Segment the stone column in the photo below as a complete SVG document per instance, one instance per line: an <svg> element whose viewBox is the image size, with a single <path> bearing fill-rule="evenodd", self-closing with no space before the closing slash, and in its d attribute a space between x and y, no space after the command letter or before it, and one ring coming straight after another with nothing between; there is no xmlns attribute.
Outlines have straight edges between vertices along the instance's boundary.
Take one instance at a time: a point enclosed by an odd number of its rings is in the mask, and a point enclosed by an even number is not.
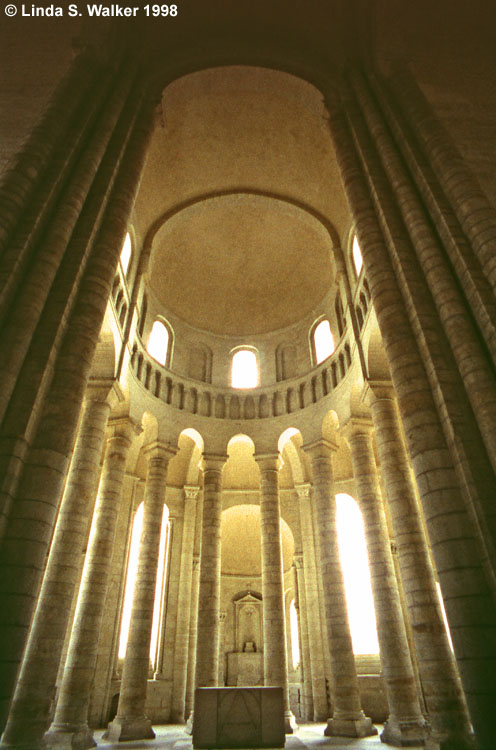
<svg viewBox="0 0 496 750"><path fill-rule="evenodd" d="M221 538L220 534L222 506L221 483L222 469L227 457L213 454L204 454L204 466L203 475L204 479L202 533L198 606L196 662L196 674L195 681L197 687L216 687L218 680L219 630L221 567Z"/></svg>
<svg viewBox="0 0 496 750"><path fill-rule="evenodd" d="M107 443L98 499L89 539L82 581L75 614L71 639L54 719L50 728L44 736L47 748L88 748L96 745L87 722L88 707L96 663L102 616L106 598L115 531L127 458L132 439L136 432L135 426L128 418L111 420L110 426L111 432Z"/></svg>
<svg viewBox="0 0 496 750"><path fill-rule="evenodd" d="M354 103L347 104L346 114L334 101L328 103L329 121L343 182L355 221L366 273L399 407L442 591L455 651L468 705L481 750L492 750L494 743L493 710L495 699L494 673L496 660L496 609L494 605L494 542L489 527L494 521L494 503L489 500L491 483L486 484L483 509L471 491L482 488L481 477L473 474L469 483L465 471L469 466L458 461L459 450L470 449L473 458L480 439L470 442L474 434L473 414L468 422L450 419L447 412L459 407L452 386L459 392L456 369L446 367L445 349L435 319L426 323L425 306L422 312L423 325L419 326L418 312L419 300L412 306L412 288L405 289L405 281L413 268L415 278L418 269L408 245L397 241L396 232L404 236L404 229L368 130ZM447 727L446 742L460 741L456 731ZM487 461L480 451L476 463ZM436 361L425 355L436 351ZM427 300L423 289L422 301Z"/></svg>
<svg viewBox="0 0 496 750"><path fill-rule="evenodd" d="M0 549L0 557L3 573L0 585L0 726L6 719L24 650L49 546L53 533L57 510L67 473L69 458L74 442L81 408L123 240L138 187L153 126L152 109L153 104L136 91L128 101L133 117L126 116L118 126L119 133L126 131L125 148L116 168L108 178L104 216L89 250L90 256L77 293L71 297L71 310L60 346L53 368L53 377L37 396L37 420L30 420L30 446L22 467L16 453L15 462L20 474L8 491L9 518ZM18 403L20 412L25 415L26 403ZM20 545L23 550L22 561L17 553ZM19 436L18 427L8 435ZM27 445L24 437L21 442L27 451ZM57 297L50 299L55 306Z"/></svg>
<svg viewBox="0 0 496 750"><path fill-rule="evenodd" d="M295 488L298 493L303 554L305 599L306 603L305 607L308 626L308 636L311 667L311 671L313 706L313 721L326 721L329 712L327 701L324 655L324 640L321 625L317 571L316 563L314 530L312 520L311 491L311 484L303 484Z"/></svg>
<svg viewBox="0 0 496 750"><path fill-rule="evenodd" d="M286 733L292 733L296 725L294 718L290 710L289 702L284 603L284 587L280 519L280 505L278 483L279 455L256 455L255 459L260 469L261 485L260 511L261 517L262 585L263 611L264 665L264 686L282 686L284 695L285 727Z"/></svg>
<svg viewBox="0 0 496 750"><path fill-rule="evenodd" d="M116 717L109 725L103 737L113 742L140 739L153 739L155 735L150 722L145 713L146 693L150 659L150 643L152 626L161 531L165 498L167 473L170 458L176 453L175 449L168 445L158 441L147 446L146 453L148 459L144 503L143 526L140 543L138 568L133 598L130 627L123 667L119 702Z"/></svg>
<svg viewBox="0 0 496 750"><path fill-rule="evenodd" d="M194 555L192 563L191 607L189 629L189 642L187 672L187 679L185 705L185 716L190 717L193 709L195 684L196 664L197 631L198 613L198 605L199 585L200 563L199 555ZM191 725L188 719L189 729L191 729Z"/></svg>
<svg viewBox="0 0 496 750"><path fill-rule="evenodd" d="M445 738L446 743L460 742L462 747L470 746L470 724L453 653L449 645L439 601L434 573L421 520L392 386L386 382L370 382L367 397L373 420L375 435L388 502L403 586L408 609L426 708L432 727L434 739Z"/></svg>
<svg viewBox="0 0 496 750"><path fill-rule="evenodd" d="M333 477L331 459L332 444L323 439L304 447L311 460L314 485L314 494L317 522L317 543L323 586L332 674L333 717L329 719L325 734L329 736L367 736L377 733L371 721L362 711L347 611L344 583L340 562L336 523L336 506L333 488Z"/></svg>
<svg viewBox="0 0 496 750"><path fill-rule="evenodd" d="M402 612L384 511L377 476L372 443L372 423L367 419L353 419L345 427L344 433L351 450L353 469L358 503L363 516L376 617L381 662L389 705L389 717L381 734L381 741L400 747L422 744L426 736L426 723L422 715Z"/></svg>
<svg viewBox="0 0 496 750"><path fill-rule="evenodd" d="M87 390L80 425L44 578L31 628L28 642L7 723L0 747L35 749L43 746L43 739L55 690L56 680L75 588L79 579L83 549L87 538L89 521L97 489L106 427L112 400L117 398L113 383L91 383Z"/></svg>
<svg viewBox="0 0 496 750"><path fill-rule="evenodd" d="M314 714L312 690L312 675L310 651L308 632L308 616L305 589L303 556L301 553L294 556L295 603L298 619L299 640L300 648L300 658L301 664L300 669L302 677L302 706L303 704L302 716L305 721L312 721Z"/></svg>
<svg viewBox="0 0 496 750"><path fill-rule="evenodd" d="M182 536L178 610L174 651L174 667L172 691L171 721L175 723L183 723L185 719L185 705L189 649L193 567L194 536L197 499L200 487L184 486L184 511Z"/></svg>

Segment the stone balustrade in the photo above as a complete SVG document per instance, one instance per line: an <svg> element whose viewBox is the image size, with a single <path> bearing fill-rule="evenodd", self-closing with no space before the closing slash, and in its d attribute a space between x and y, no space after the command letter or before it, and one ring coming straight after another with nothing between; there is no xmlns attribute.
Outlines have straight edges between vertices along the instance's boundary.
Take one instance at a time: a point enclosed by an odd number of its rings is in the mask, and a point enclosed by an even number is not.
<svg viewBox="0 0 496 750"><path fill-rule="evenodd" d="M130 368L143 387L155 397L176 408L193 414L220 419L262 419L282 416L296 412L318 402L334 390L346 376L352 362L349 338L344 335L333 354L309 373L269 386L250 389L235 389L218 386L179 376L160 364L149 355L140 339L136 337L131 353Z"/></svg>

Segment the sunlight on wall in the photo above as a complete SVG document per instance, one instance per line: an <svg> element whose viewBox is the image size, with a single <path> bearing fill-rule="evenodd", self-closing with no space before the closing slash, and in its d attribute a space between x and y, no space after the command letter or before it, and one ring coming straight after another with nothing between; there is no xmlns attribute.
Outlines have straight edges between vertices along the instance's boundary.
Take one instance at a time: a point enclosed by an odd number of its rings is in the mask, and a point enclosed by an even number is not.
<svg viewBox="0 0 496 750"><path fill-rule="evenodd" d="M338 538L340 557L345 585L348 614L353 645L354 654L379 654L375 615L362 515L356 502L350 495L344 493L336 494Z"/></svg>
<svg viewBox="0 0 496 750"><path fill-rule="evenodd" d="M165 590L168 566L170 529L168 508L164 503L163 510L159 554L155 592L153 617L150 646L150 657L154 669L157 665L159 645L160 641L160 627L163 619L165 600Z"/></svg>

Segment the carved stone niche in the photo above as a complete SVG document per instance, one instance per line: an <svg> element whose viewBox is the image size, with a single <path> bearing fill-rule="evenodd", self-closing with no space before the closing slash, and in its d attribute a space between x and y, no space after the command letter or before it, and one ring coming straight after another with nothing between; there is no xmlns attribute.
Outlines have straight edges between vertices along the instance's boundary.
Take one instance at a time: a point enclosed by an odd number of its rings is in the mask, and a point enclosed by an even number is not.
<svg viewBox="0 0 496 750"><path fill-rule="evenodd" d="M262 602L260 598L255 595L248 593L233 602L234 608L234 635L235 651L228 654L228 671L227 684L241 686L255 686L263 684L263 643Z"/></svg>

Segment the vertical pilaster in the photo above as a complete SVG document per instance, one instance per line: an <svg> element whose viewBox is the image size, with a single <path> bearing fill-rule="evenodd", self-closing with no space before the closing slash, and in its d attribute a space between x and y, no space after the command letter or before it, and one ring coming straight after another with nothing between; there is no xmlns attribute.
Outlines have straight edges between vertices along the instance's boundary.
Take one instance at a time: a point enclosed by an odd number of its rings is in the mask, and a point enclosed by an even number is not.
<svg viewBox="0 0 496 750"><path fill-rule="evenodd" d="M304 577L304 567L303 556L301 553L294 556L295 604L298 620L299 639L300 649L300 659L301 663L300 668L302 676L302 718L306 721L313 721L314 712L312 690L312 670L309 641L308 628L308 615Z"/></svg>
<svg viewBox="0 0 496 750"><path fill-rule="evenodd" d="M318 577L316 559L315 538L312 517L311 492L312 488L310 484L296 486L299 501L300 521L303 553L305 600L306 601L305 614L308 624L308 636L311 667L311 671L313 706L313 721L325 721L328 717L328 709L326 689L326 673L324 659L324 634L322 633L319 602Z"/></svg>
<svg viewBox="0 0 496 750"><path fill-rule="evenodd" d="M44 736L47 748L73 747L88 748L96 745L87 722L90 693L94 676L103 610L107 593L108 582L116 525L127 458L133 437L136 433L135 425L128 419L124 418L111 421L99 492L88 545L82 581L76 608L71 639L55 714L51 727Z"/></svg>
<svg viewBox="0 0 496 750"><path fill-rule="evenodd" d="M196 666L197 631L198 613L199 582L200 574L200 560L199 555L194 554L192 564L191 607L189 629L189 641L187 671L187 679L185 703L185 717L188 716L188 728L191 729L190 725L189 718L193 709L195 684Z"/></svg>
<svg viewBox="0 0 496 750"><path fill-rule="evenodd" d="M1 747L34 749L42 746L55 686L71 606L80 571L81 557L87 537L89 520L96 494L106 428L112 400L118 401L116 386L103 382L90 384L87 390L78 434L44 577L8 721L2 738Z"/></svg>
<svg viewBox="0 0 496 750"><path fill-rule="evenodd" d="M150 721L145 713L146 694L150 655L150 645L155 597L155 592L168 467L170 458L176 453L175 449L161 442L155 442L146 448L147 462L147 471L145 489L143 524L140 544L138 568L134 592L129 633L122 674L120 695L116 718L109 725L103 737L112 741L124 741L138 739L151 739L155 737Z"/></svg>
<svg viewBox="0 0 496 750"><path fill-rule="evenodd" d="M304 447L311 460L317 521L317 544L323 587L332 674L333 717L329 719L325 733L329 736L367 736L377 733L371 721L362 711L347 611L343 576L340 563L336 522L336 506L333 487L333 476L331 458L332 444L324 439Z"/></svg>
<svg viewBox="0 0 496 750"><path fill-rule="evenodd" d="M178 609L174 655L174 666L172 694L171 721L179 723L183 723L185 719L185 705L190 632L190 624L192 600L193 559L194 545L194 534L196 515L196 504L200 487L184 486L184 508L180 572Z"/></svg>
<svg viewBox="0 0 496 750"><path fill-rule="evenodd" d="M279 686L283 688L286 733L292 733L295 726L295 722L289 706L284 599L284 587L280 519L280 506L278 482L279 455L256 455L255 459L260 469L261 487L260 512L261 516L262 582L263 614L264 660L264 685L269 686Z"/></svg>
<svg viewBox="0 0 496 750"><path fill-rule="evenodd" d="M219 614L219 654L218 677L218 685L222 687L225 683L225 630L226 612L222 610Z"/></svg>
<svg viewBox="0 0 496 750"><path fill-rule="evenodd" d="M378 483L372 443L372 423L365 419L353 419L345 427L344 433L351 450L353 469L358 503L363 515L376 617L381 662L389 705L389 716L380 739L385 743L403 747L423 743L426 735L426 724L421 711L402 612L382 500Z"/></svg>

